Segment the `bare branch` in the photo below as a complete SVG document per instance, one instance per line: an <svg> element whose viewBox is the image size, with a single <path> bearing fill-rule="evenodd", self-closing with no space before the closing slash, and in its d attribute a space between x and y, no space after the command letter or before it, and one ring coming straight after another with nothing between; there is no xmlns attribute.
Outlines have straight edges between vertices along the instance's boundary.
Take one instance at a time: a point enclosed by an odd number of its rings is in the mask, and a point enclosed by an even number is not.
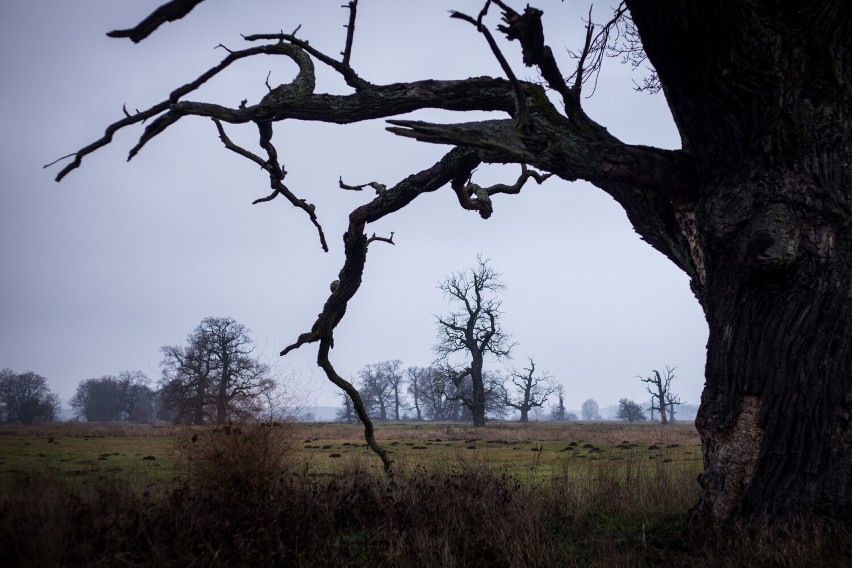
<svg viewBox="0 0 852 568"><path fill-rule="evenodd" d="M282 33L274 34L254 34L242 37L247 41L276 40L280 42L287 42L303 50L319 61L330 67L339 73L344 79L347 84L357 90L364 89L371 87L371 83L363 79L347 64L339 62L325 54L314 48L308 42L295 37L295 32L292 34L286 34Z"/></svg>
<svg viewBox="0 0 852 568"><path fill-rule="evenodd" d="M291 55L292 49L283 50L277 45L264 45L240 51L232 52L219 63L192 81L172 91L167 99L150 107L146 110L113 123L107 127L103 136L99 139L74 153L74 160L59 172L55 179L59 182L69 173L80 166L83 158L111 142L115 133L124 127L139 123L169 110L184 96L196 90L238 60L258 54L276 54ZM172 109L170 118L162 118L161 123L149 125L138 144L131 151L130 158L137 153L145 143L156 135L164 131L166 127L175 122L182 114ZM244 116L246 111L229 109L214 104L207 107L217 109L218 118L224 120L227 115L233 122L250 120L249 116Z"/></svg>
<svg viewBox="0 0 852 568"><path fill-rule="evenodd" d="M516 112L515 116L517 123L517 127L521 130L526 130L529 116L526 98L520 83L506 60L489 30L482 24L482 20L487 13L491 0L488 0L475 21L471 16L453 10L450 17L466 21L474 25L481 34L485 37L488 44L514 89L516 104Z"/></svg>
<svg viewBox="0 0 852 568"><path fill-rule="evenodd" d="M348 67L349 67L354 36L357 7L358 0L350 0L347 6L350 12L348 24L346 25L347 31L346 42L343 54L342 65Z"/></svg>
<svg viewBox="0 0 852 568"><path fill-rule="evenodd" d="M159 7L135 27L128 29L111 31L106 34L110 38L130 38L134 43L138 43L150 35L165 23L175 21L184 17L196 6L204 0L172 0Z"/></svg>
<svg viewBox="0 0 852 568"><path fill-rule="evenodd" d="M330 338L324 338L320 343L317 362L331 382L343 390L352 401L355 410L364 427L365 440L372 451L378 455L382 461L386 475L392 478L392 462L387 453L378 443L375 438L373 424L367 412L362 399L356 388L337 373L329 359L329 352L333 342Z"/></svg>
<svg viewBox="0 0 852 568"><path fill-rule="evenodd" d="M393 240L394 232L390 232L390 237L380 237L373 233L371 237L367 241L367 245L375 241L385 242L395 246L395 244Z"/></svg>
<svg viewBox="0 0 852 568"><path fill-rule="evenodd" d="M348 228L343 238L345 258L344 264L338 276L338 285L332 289L330 294L310 331L300 335L296 342L281 350L281 356L305 344L327 339L333 348L333 331L345 314L349 302L360 287L370 239L364 233L366 225L402 208L422 194L434 191L447 184L461 170L473 169L480 161L476 150L456 149L452 150L433 166L409 177L375 198L370 202L359 207L350 214ZM374 240L386 240L376 236Z"/></svg>
<svg viewBox="0 0 852 568"><path fill-rule="evenodd" d="M259 156L235 144L227 135L219 119L213 118L221 140L226 148L256 163L270 175L270 184L273 190L268 196L254 200L252 205L270 201L279 195L284 196L292 205L305 211L318 232L321 245L325 253L329 250L324 233L316 215L314 205L296 196L283 184L283 180L287 173L277 162L277 152L271 142L272 128L270 124L258 125L261 135L260 145L267 151L268 159L265 160Z"/></svg>
<svg viewBox="0 0 852 568"><path fill-rule="evenodd" d="M356 185L349 185L343 182L342 177L340 177L339 182L339 186L341 189L353 191L360 191L367 187L371 187L375 190L377 195L380 195L387 190L386 185L380 183L375 181L364 184Z"/></svg>

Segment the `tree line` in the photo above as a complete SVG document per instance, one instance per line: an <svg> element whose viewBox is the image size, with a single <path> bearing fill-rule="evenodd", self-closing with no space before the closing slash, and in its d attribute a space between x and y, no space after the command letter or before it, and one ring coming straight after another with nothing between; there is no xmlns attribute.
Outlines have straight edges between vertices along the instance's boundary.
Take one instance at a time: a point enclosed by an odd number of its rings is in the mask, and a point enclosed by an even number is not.
<svg viewBox="0 0 852 568"><path fill-rule="evenodd" d="M77 419L93 422L129 421L134 422L164 421L193 424L221 423L253 417L275 418L281 410L283 393L270 367L254 354L255 347L247 329L232 318L207 317L188 336L185 345L162 346L161 376L155 384L141 371L126 371L119 374L81 380L69 403ZM61 408L60 397L49 389L46 378L32 372L16 373L8 368L0 371L0 418L3 422L28 424L55 421Z"/></svg>

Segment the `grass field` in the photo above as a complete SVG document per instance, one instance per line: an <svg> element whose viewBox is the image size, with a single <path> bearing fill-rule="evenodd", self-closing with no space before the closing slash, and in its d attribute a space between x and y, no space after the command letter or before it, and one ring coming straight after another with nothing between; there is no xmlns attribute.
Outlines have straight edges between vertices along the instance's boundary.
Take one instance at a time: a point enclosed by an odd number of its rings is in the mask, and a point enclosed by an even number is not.
<svg viewBox="0 0 852 568"><path fill-rule="evenodd" d="M390 451L396 473L391 481L382 474L380 462L362 441L362 428L354 424L286 424L190 428L121 425L59 424L40 427L5 427L0 433L0 555L16 566L98 565L190 566L194 565L405 566L675 566L844 564L850 551L847 540L802 533L786 539L751 533L704 534L688 527L689 507L698 501L701 452L694 426L609 423L492 423L478 430L463 424L410 423L377 425L377 440Z"/></svg>

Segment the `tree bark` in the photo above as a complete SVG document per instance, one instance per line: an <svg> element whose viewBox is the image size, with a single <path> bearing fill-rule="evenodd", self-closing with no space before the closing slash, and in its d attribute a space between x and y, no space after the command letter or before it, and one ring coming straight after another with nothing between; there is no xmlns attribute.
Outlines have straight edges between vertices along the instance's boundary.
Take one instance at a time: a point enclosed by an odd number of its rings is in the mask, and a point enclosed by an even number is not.
<svg viewBox="0 0 852 568"><path fill-rule="evenodd" d="M486 422L485 393L483 375L483 362L482 354L474 351L472 352L471 373L471 378L472 388L470 409L472 414L474 427L480 427L485 426Z"/></svg>
<svg viewBox="0 0 852 568"><path fill-rule="evenodd" d="M686 150L697 159L700 198L693 208L696 230L687 236L698 273L692 280L709 325L706 383L696 424L702 437L705 469L700 479L703 490L696 514L718 524L803 520L809 524L850 526L852 519L852 134L852 33L852 8L848 2L826 1L799 5L746 0L718 3L691 2L679 6L635 0L628 1L647 53L657 69Z"/></svg>

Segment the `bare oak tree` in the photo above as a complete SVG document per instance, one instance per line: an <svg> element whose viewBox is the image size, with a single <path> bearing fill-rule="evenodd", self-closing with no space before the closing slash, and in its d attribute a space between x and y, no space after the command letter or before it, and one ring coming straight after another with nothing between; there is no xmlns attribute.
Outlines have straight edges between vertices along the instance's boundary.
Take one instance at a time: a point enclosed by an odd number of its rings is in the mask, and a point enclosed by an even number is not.
<svg viewBox="0 0 852 568"><path fill-rule="evenodd" d="M675 396L670 393L670 386L672 381L675 377L674 372L675 368L666 366L663 374L656 370L653 370L651 375L645 378L639 377L641 381L649 384L646 388L651 397L649 410L653 421L655 411L660 413L660 423L665 426L668 422L668 414L666 411L669 399Z"/></svg>
<svg viewBox="0 0 852 568"><path fill-rule="evenodd" d="M500 275L491 268L488 260L478 256L475 266L469 270L457 272L448 277L439 287L446 297L458 308L443 317L438 317L438 340L435 351L460 393L467 390L461 386L465 381L470 383L470 396L463 399L472 412L474 426L484 426L486 418L486 386L483 377L483 368L485 357L490 354L498 360L509 357L513 344L500 325L501 301L497 296L504 288ZM461 352L470 361L458 369L449 365L449 357Z"/></svg>
<svg viewBox="0 0 852 568"><path fill-rule="evenodd" d="M545 372L537 375L534 360L529 357L529 366L524 368L522 372L512 368L508 377L500 385L504 405L520 412L519 422L529 422L529 410L542 407L546 402L549 396L557 390L550 375ZM512 385L514 392L510 393L507 387L508 382ZM564 404L563 406L563 418L564 420Z"/></svg>
<svg viewBox="0 0 852 568"><path fill-rule="evenodd" d="M481 35L499 64L505 78L477 77L461 80L428 80L381 85L361 77L351 65L358 1L352 0L342 58L328 56L294 33L270 33L244 36L250 47L229 51L222 61L148 108L126 115L107 127L103 136L72 154L57 180L79 167L86 156L111 142L116 131L135 125L146 125L129 158L180 120L195 116L212 120L225 147L260 166L273 190L265 200L283 198L302 211L315 226L322 248L328 247L314 206L284 185L285 173L273 140L275 124L296 119L341 124L398 116L424 108L502 113L504 117L445 125L395 118L388 130L401 136L453 147L438 162L389 187L375 181L376 197L352 211L343 240L346 261L315 324L282 352L318 342L318 363L331 381L349 394L365 427L365 438L390 469L390 460L377 442L356 390L337 373L329 357L335 330L360 285L369 244L393 238L368 236L366 226L412 203L419 196L448 186L460 206L488 219L500 195L519 193L528 179L543 180L530 166L567 180L586 179L621 204L638 235L686 273L709 323L705 389L696 423L703 441L705 467L697 516L716 522L796 519L847 526L852 520L852 265L852 6L848 0L817 0L806 3L753 0L661 2L625 0L604 27L589 23L572 71L567 72L544 38L541 10L529 6L518 12L504 0L486 1L474 16L453 11L451 16ZM667 150L623 143L583 110L584 84L593 79L605 52L613 49L647 61L657 71L647 85L664 93L682 140L681 149ZM292 82L271 87L264 97L232 107L189 99L198 88L238 61L261 54L289 58L299 70ZM171 0L137 26L111 35L140 41L160 25L183 17L201 0ZM515 183L482 187L471 181L475 168L488 163L518 163L522 173ZM337 95L315 92L314 63L326 65L343 77L351 92ZM539 72L539 80L523 81L502 51L499 34L521 46L523 64ZM233 143L224 125L251 125L258 133L258 154ZM502 23L492 24L494 5L502 14Z"/></svg>

